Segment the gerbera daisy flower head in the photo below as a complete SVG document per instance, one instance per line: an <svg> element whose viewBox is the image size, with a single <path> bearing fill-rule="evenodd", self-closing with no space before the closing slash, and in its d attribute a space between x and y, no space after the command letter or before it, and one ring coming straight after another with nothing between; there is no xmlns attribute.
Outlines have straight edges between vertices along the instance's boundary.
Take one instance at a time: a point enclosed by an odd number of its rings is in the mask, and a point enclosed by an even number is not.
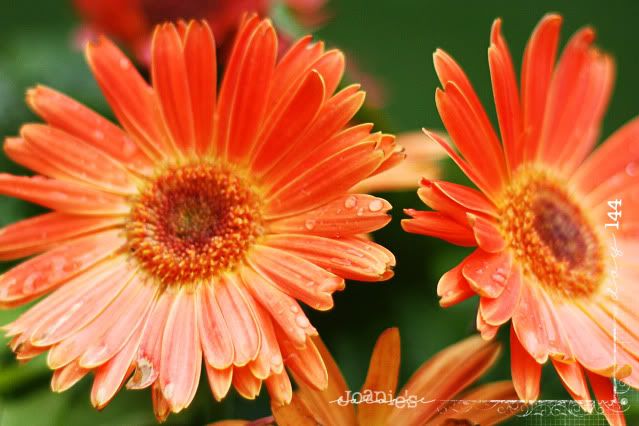
<svg viewBox="0 0 639 426"><path fill-rule="evenodd" d="M484 375L497 359L500 352L499 344L482 340L479 336L469 337L441 351L420 366L401 390L397 392L400 358L400 337L398 329L392 327L380 335L374 348L365 382L358 393L350 390L336 362L318 337L313 338L326 364L329 374L329 386L324 390L317 390L300 381L299 388L294 393L291 404L285 405L272 403L273 418L262 419L263 423L238 421L232 424L275 424L282 426L315 425L440 425L496 425L515 415L523 406L516 399L516 393L510 381L491 382L470 390L466 389ZM222 426L230 423L223 421L210 426Z"/></svg>
<svg viewBox="0 0 639 426"><path fill-rule="evenodd" d="M569 40L556 64L561 16L548 14L539 22L526 47L518 89L511 57L501 30L501 20L495 20L490 37L489 62L500 133L501 143L470 83L460 66L441 49L434 53L435 67L443 88L436 91L437 108L458 152L436 134L426 131L427 135L443 147L479 190L447 182L424 179L418 196L435 211L406 210L412 218L402 221L405 231L437 237L461 246L476 247L472 254L441 278L438 287L442 307L452 305L479 294L477 326L485 338L492 338L500 326L511 320L512 377L520 398L532 402L538 397L541 366L550 359L567 390L587 411L592 409L586 376L598 400L611 401L602 405L609 422L621 425L624 421L609 378L616 377L635 388L639 387L639 366L636 335L639 321L632 303L637 277L637 263L633 251L637 244L637 206L639 183L635 170L639 155L639 120L633 120L611 136L592 154L614 81L614 60L593 46L594 30L584 27ZM624 256L615 257L608 245L617 243Z"/></svg>
<svg viewBox="0 0 639 426"><path fill-rule="evenodd" d="M203 361L215 399L224 398L231 384L246 398L255 398L264 381L273 399L282 403L291 399L291 387L285 366L311 385L322 388L327 382L327 372L311 336L317 334L297 301L323 311L333 307L332 293L344 288L344 278L376 282L393 276L394 256L383 247L359 236L388 224L390 203L377 197L347 191L357 183L398 163L403 155L390 135L371 133L372 125L346 126L363 102L364 94L356 84L335 93L344 68L344 56L304 37L277 62L277 37L270 22L253 16L243 22L217 95L215 44L208 24L194 21L179 27L166 23L155 30L150 86L115 45L103 38L87 47L88 62L122 128L55 90L40 86L28 91L27 102L48 124L26 124L17 138L8 138L3 148L11 159L39 173L35 178L0 174L0 192L48 207L54 211L13 224L0 231L0 259L9 260L36 255L0 276L0 305L8 309L50 294L6 327L18 359L27 360L48 350L47 363L54 371L52 389L62 392L91 371L95 376L91 398L95 407L103 408L125 382L132 389L152 387L156 415L161 419L188 406L197 389Z"/></svg>

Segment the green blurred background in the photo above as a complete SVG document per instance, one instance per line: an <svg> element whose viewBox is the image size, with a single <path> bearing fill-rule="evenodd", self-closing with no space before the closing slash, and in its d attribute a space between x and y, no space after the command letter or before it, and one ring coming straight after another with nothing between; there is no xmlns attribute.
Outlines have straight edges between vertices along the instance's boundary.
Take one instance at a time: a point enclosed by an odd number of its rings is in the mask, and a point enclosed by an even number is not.
<svg viewBox="0 0 639 426"><path fill-rule="evenodd" d="M615 92L606 118L603 135L607 135L639 112L639 60L637 56L639 3L632 1L520 1L334 0L326 6L331 19L315 33L331 46L342 48L361 70L371 74L383 88L385 102L381 111L374 113L386 132L401 132L426 127L442 127L433 102L437 82L430 56L436 47L444 48L463 65L493 117L487 58L489 29L495 16L504 18L504 31L512 51L515 64L519 67L525 42L537 21L548 11L561 12L565 18L562 42L579 27L590 23L597 29L600 46L615 55L618 75ZM439 307L435 290L440 275L458 263L467 251L429 238L404 234L399 225L403 208L421 206L414 192L383 195L394 205L394 222L374 236L397 255L396 278L386 283L350 283L345 291L335 296L336 308L326 313L309 312L309 316L338 361L352 389L358 389L364 381L370 353L378 335L387 327L398 326L402 337L402 384L430 355L474 332L476 299L445 310ZM67 0L24 0L4 2L0 18L0 137L16 134L21 123L36 120L23 103L25 89L37 83L51 85L111 117L80 53L71 47L72 34L79 22ZM155 425L149 391L122 391L102 413L94 410L89 403L90 379L86 379L64 394L53 394L49 388L50 375L41 356L27 365L18 365L0 337L0 426L27 425ZM244 401L232 392L222 405L214 402L204 377L194 403L183 414L170 416L168 424L200 424L224 418L258 418L269 414L265 389L258 401ZM578 419L561 416L516 418L507 424L604 425L599 415ZM17 200L0 197L0 226L37 213L37 208ZM569 399L553 372L546 368L542 382L542 399ZM509 379L509 357L507 344L499 363L482 381ZM628 425L639 425L639 399L631 393ZM1 171L24 172L1 156ZM13 320L19 311L0 311L0 324ZM446 177L461 179L448 162L444 162ZM499 340L507 343L507 333L500 333ZM2 263L0 271L12 265Z"/></svg>

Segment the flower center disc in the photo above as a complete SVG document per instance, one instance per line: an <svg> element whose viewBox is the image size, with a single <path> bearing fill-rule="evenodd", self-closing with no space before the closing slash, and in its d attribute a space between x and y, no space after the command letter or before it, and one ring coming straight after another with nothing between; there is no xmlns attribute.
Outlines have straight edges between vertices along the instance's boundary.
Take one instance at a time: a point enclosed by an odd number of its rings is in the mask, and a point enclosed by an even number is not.
<svg viewBox="0 0 639 426"><path fill-rule="evenodd" d="M206 281L233 267L243 260L249 248L262 233L261 201L249 183L228 168L211 164L198 164L167 169L149 184L135 201L126 230L130 251L150 276L166 286L181 285Z"/></svg>
<svg viewBox="0 0 639 426"><path fill-rule="evenodd" d="M512 183L506 190L500 206L501 228L508 244L522 268L525 275L537 282L552 293L570 298L591 296L599 289L604 273L604 259L602 247L597 234L580 207L557 180L542 172L532 169L523 169L516 173Z"/></svg>

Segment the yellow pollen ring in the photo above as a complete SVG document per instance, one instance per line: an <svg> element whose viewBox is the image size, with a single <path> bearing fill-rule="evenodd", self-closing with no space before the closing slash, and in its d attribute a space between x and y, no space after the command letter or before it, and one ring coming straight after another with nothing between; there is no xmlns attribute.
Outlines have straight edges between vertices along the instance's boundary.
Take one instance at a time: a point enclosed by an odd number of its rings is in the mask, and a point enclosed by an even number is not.
<svg viewBox="0 0 639 426"><path fill-rule="evenodd" d="M525 167L516 172L511 183L504 192L499 202L500 227L505 240L528 281L536 282L554 295L569 298L586 298L597 292L603 281L605 266L603 251L599 236L584 211L559 180L548 173L537 169Z"/></svg>
<svg viewBox="0 0 639 426"><path fill-rule="evenodd" d="M133 201L132 208L126 227L129 251L151 278L165 287L177 286L207 282L224 272L232 269L243 260L249 249L262 232L262 201L249 182L231 169L223 165L204 163L167 168L153 178Z"/></svg>

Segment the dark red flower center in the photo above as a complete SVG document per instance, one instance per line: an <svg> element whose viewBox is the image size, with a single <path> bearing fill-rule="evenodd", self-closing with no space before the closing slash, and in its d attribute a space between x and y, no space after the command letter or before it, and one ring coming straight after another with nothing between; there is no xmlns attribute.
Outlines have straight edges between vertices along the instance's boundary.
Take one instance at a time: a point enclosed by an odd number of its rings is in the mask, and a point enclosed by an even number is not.
<svg viewBox="0 0 639 426"><path fill-rule="evenodd" d="M136 199L126 228L130 251L144 269L155 279L166 285L177 285L207 281L224 271L231 269L243 260L249 248L262 233L261 201L247 180L229 168L210 164L199 164L167 169L150 182Z"/></svg>

